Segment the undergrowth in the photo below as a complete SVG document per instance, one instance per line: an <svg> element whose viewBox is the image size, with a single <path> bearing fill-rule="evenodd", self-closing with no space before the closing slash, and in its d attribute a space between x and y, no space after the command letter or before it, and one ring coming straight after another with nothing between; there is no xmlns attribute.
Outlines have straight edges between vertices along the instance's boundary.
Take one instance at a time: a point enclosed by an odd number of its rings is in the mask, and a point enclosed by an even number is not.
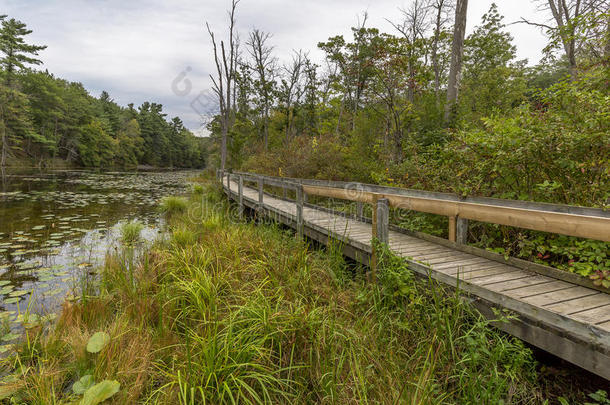
<svg viewBox="0 0 610 405"><path fill-rule="evenodd" d="M438 404L443 403L510 404L544 403L544 394L536 383L535 365L529 350L519 341L497 331L454 292L446 291L432 280L417 279L404 263L387 252L381 256L377 284L365 282L364 269L345 262L339 245L333 243L324 251L310 249L306 243L272 224L255 224L234 219L226 205L219 205L219 191L208 187L203 195L194 195L181 212L168 217L169 240L161 241L143 255L109 254L97 280L96 295L65 304L55 327L47 332L31 328L14 355L2 361L3 383L0 389L0 404L50 404L75 403L82 397L73 391L74 383L91 374L93 381L111 380L120 382L120 389L107 403L124 404L320 403L329 404L364 403ZM111 336L109 341L96 355L85 350L90 337L101 330Z"/></svg>

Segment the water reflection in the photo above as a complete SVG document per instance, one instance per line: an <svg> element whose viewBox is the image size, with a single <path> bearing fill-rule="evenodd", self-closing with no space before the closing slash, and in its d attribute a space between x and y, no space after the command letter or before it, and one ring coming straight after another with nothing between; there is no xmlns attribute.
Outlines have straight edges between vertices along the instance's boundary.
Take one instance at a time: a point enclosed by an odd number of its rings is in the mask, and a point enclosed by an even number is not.
<svg viewBox="0 0 610 405"><path fill-rule="evenodd" d="M109 250L117 248L121 224L135 219L145 225L142 235L145 242L154 240L161 226L161 218L156 208L159 200L164 196L184 193L188 189L187 179L197 173L191 172L120 173L98 173L86 171L11 171L2 169L2 191L0 195L0 354L7 348L4 346L20 336L16 332L25 319L22 314L27 312L42 315L55 313L67 295L76 294L79 289L81 280L99 264Z"/></svg>

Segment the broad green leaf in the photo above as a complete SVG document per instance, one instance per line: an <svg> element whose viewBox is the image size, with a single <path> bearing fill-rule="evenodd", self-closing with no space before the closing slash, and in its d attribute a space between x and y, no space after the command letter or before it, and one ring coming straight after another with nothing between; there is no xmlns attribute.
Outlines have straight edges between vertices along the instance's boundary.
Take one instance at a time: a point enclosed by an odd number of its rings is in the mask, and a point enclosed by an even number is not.
<svg viewBox="0 0 610 405"><path fill-rule="evenodd" d="M80 400L80 405L96 405L108 399L117 393L120 389L120 383L113 381L105 380L87 389L81 401Z"/></svg>
<svg viewBox="0 0 610 405"><path fill-rule="evenodd" d="M90 353L98 353L108 344L110 340L110 336L105 332L97 332L90 338L87 344L86 350Z"/></svg>
<svg viewBox="0 0 610 405"><path fill-rule="evenodd" d="M93 386L94 386L95 382L93 376L88 374L82 377L78 381L74 383L72 389L75 394L80 395L84 394L87 390Z"/></svg>

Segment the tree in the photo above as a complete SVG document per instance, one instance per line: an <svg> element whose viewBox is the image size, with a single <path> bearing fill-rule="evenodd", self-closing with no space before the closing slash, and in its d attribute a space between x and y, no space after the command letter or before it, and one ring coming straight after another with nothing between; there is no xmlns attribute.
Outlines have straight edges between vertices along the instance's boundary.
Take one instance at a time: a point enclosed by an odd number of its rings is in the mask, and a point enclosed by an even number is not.
<svg viewBox="0 0 610 405"><path fill-rule="evenodd" d="M433 0L430 6L434 12L434 28L433 37L431 43L431 61L434 73L434 86L437 110L438 108L440 111L441 103L440 93L441 81L441 77L443 73L442 50L443 37L446 35L445 26L449 19L448 15L448 11L454 6L452 0Z"/></svg>
<svg viewBox="0 0 610 405"><path fill-rule="evenodd" d="M27 113L28 107L27 97L14 86L14 77L17 71L24 68L26 64L40 64L41 61L33 57L46 47L42 46L30 45L25 42L24 37L32 32L26 28L26 25L14 19L7 20L3 14L0 18L1 23L0 30L0 51L2 55L0 63L4 77L4 83L0 88L0 140L1 144L0 161L0 167L4 167L8 156L13 153L12 149L19 148L25 138L36 137L29 117Z"/></svg>
<svg viewBox="0 0 610 405"><path fill-rule="evenodd" d="M447 102L445 106L445 115L444 120L447 125L451 125L455 118L455 113L460 83L466 24L468 0L457 0L456 5L453 40L450 69L447 92Z"/></svg>
<svg viewBox="0 0 610 405"><path fill-rule="evenodd" d="M238 38L235 32L235 14L236 8L240 0L232 0L231 7L229 14L229 31L228 52L225 46L225 41L220 41L220 52L215 37L208 23L206 23L207 31L211 38L213 47L214 59L217 71L217 77L210 76L212 81L213 89L218 98L220 114L221 144L221 169L224 170L226 166L228 136L234 122L235 116L235 89L233 88L236 77L237 62L239 58L239 54L238 50L239 44Z"/></svg>
<svg viewBox="0 0 610 405"><path fill-rule="evenodd" d="M467 121L475 123L482 117L487 117L495 113L508 113L510 109L517 106L523 101L526 90L524 75L525 61L515 61L516 48L512 43L512 36L504 30L503 17L499 15L496 4L492 3L490 9L482 18L482 22L465 41L464 70L461 88L459 107L461 112L460 116L470 116Z"/></svg>
<svg viewBox="0 0 610 405"><path fill-rule="evenodd" d="M398 38L391 35L381 34L376 43L375 74L375 79L370 87L376 96L380 98L385 106L389 132L391 132L393 157L394 162L401 162L403 154L403 115L413 106L414 90L410 84L415 78L415 72L412 73L409 58L404 58L402 50L410 45L407 38ZM401 90L407 88L406 94Z"/></svg>
<svg viewBox="0 0 610 405"><path fill-rule="evenodd" d="M273 47L268 44L271 35L255 28L250 34L247 44L250 55L253 60L253 65L250 69L255 72L254 88L256 91L258 108L261 115L263 139L265 149L268 149L269 129L269 115L273 102L275 86L276 62L272 55Z"/></svg>
<svg viewBox="0 0 610 405"><path fill-rule="evenodd" d="M607 63L610 59L610 1L606 0L539 0L542 5L542 9L547 10L551 16L551 22L543 23L531 21L522 17L519 22L539 27L545 29L550 39L549 43L544 52L549 56L558 48L563 48L571 79L575 80L578 71L579 57L585 57L589 61Z"/></svg>
<svg viewBox="0 0 610 405"><path fill-rule="evenodd" d="M8 20L4 19L7 16L3 16L0 31L0 51L3 55L0 59L0 65L4 71L5 80L5 84L10 87L14 76L18 69L23 69L26 64L40 65L42 62L33 56L37 56L39 51L46 49L46 46L30 45L25 42L24 37L33 31L26 29L26 24L12 18Z"/></svg>
<svg viewBox="0 0 610 405"><path fill-rule="evenodd" d="M283 66L285 77L281 81L279 93L279 100L284 106L286 117L286 122L285 135L287 142L294 134L294 125L295 106L299 101L302 95L303 90L301 84L301 76L302 78L305 63L308 59L306 54L300 51L294 51L291 63Z"/></svg>

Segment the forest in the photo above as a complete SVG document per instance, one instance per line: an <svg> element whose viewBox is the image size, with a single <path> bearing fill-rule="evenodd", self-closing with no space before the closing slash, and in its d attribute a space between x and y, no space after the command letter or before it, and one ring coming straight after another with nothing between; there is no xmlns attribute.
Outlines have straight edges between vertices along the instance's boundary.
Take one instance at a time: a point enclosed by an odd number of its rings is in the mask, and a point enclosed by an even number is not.
<svg viewBox="0 0 610 405"><path fill-rule="evenodd" d="M599 0L537 1L538 5L548 13L548 20L513 22L538 26L549 38L540 63L532 66L516 57L516 47L497 6L493 4L468 36L465 32L467 1L435 0L416 0L394 17L392 34L367 25L367 13L361 16L350 38L335 36L316 45L326 55L320 64L310 59L308 50L295 50L290 61L280 61L275 54L272 34L255 28L246 35L235 30L239 1L233 1L229 16L227 39L222 39L208 26L218 70L212 77L221 112L208 126L215 141L215 158L219 167L278 176L356 181L435 191L453 192L463 196L486 196L607 208L610 203L610 31L608 2ZM502 254L520 257L588 276L610 266L609 247L606 243L475 223L470 231L469 242ZM445 219L424 214L414 214L402 219L401 226L441 236L446 232Z"/></svg>
<svg viewBox="0 0 610 405"><path fill-rule="evenodd" d="M193 135L178 117L168 119L161 104L146 101L137 109L131 103L126 107L119 106L105 90L98 98L91 95L82 84L64 80L45 70L37 70L28 66L42 65L37 55L45 46L27 44L27 37L31 32L24 23L0 14L0 166L31 166L44 167L56 165L104 168L131 168L141 165L160 167L204 167L206 155L206 140Z"/></svg>

